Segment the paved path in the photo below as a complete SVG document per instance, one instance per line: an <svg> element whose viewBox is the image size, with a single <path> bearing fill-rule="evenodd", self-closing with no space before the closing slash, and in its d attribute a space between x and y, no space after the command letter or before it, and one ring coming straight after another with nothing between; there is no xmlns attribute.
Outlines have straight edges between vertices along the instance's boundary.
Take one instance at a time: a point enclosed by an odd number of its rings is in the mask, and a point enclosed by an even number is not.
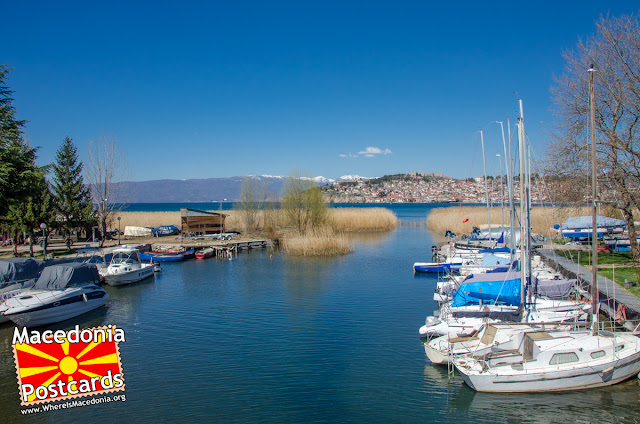
<svg viewBox="0 0 640 424"><path fill-rule="evenodd" d="M615 316L615 312L619 304L624 304L626 309L629 321L625 327L632 330L640 321L640 299L627 291L611 280L605 277L598 275L597 280L599 295L601 302L601 309L610 316ZM545 261L564 273L572 275L581 280L589 287L589 299L592 280L592 274L589 270L562 256L557 254L550 250L542 249L537 251L545 260Z"/></svg>

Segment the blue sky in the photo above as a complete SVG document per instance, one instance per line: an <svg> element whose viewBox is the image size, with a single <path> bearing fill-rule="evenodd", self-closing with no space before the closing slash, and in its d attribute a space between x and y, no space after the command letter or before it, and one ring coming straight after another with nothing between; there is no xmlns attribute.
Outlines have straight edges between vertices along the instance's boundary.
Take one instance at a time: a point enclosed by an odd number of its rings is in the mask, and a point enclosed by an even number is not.
<svg viewBox="0 0 640 424"><path fill-rule="evenodd" d="M516 122L519 96L524 102L525 126L534 148L543 154L546 128L552 122L550 92L553 76L563 72L562 50L573 49L579 38L592 35L599 16L637 13L640 7L637 1L438 2L418 1L162 2L34 2L26 0L2 5L4 41L0 61L14 68L8 76L19 118L29 120L25 133L32 145L39 146L39 164L51 163L66 134L73 138L83 158L89 140L104 137L114 139L128 158L128 180L209 178L251 174L288 175L293 169L334 179L349 173L369 177L422 170L463 178L482 174L478 130L485 130L488 173L497 174L502 141L496 120Z"/></svg>

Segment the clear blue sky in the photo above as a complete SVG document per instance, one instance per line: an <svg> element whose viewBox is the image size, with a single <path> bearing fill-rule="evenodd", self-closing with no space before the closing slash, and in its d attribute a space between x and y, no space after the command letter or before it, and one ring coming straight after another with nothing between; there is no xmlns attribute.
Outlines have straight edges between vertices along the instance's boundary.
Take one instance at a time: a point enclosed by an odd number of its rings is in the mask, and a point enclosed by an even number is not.
<svg viewBox="0 0 640 424"><path fill-rule="evenodd" d="M51 163L66 134L73 138L83 158L88 141L103 136L115 139L128 158L128 180L209 178L251 174L287 175L293 169L334 179L349 173L369 177L423 170L463 178L482 174L478 130L485 129L489 173L497 174L501 140L495 120L517 117L517 96L524 100L525 125L533 146L541 151L545 141L544 127L551 122L549 90L554 76L563 70L562 50L574 48L578 39L595 33L595 21L602 15L636 14L640 6L636 0L493 2L373 1L171 2L34 2L26 0L5 2L2 6L4 40L0 60L14 68L9 75L19 118L29 120L25 133L32 145L39 146L39 164Z"/></svg>

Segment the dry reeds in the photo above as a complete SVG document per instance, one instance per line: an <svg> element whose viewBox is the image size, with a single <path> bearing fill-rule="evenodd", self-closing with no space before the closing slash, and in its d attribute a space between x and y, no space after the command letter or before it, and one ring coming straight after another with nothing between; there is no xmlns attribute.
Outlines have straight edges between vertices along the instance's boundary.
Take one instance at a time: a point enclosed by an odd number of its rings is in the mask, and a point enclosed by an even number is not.
<svg viewBox="0 0 640 424"><path fill-rule="evenodd" d="M461 206L433 209L429 215L426 222L427 228L437 234L443 234L448 230L461 234L472 232L472 228L487 224L487 208L482 206ZM557 232L552 229L554 225L564 223L568 217L591 215L592 207L532 207L531 215L532 232L549 237L557 236ZM492 228L502 225L502 209L498 207L491 207L490 213ZM600 213L605 216L620 218L619 211L609 208L602 208ZM504 225L509 227L509 219L508 208L505 208ZM519 227L519 223L515 222L515 226ZM466 223L462 221L469 219Z"/></svg>
<svg viewBox="0 0 640 424"><path fill-rule="evenodd" d="M339 231L389 231L394 229L397 225L397 217L391 210L384 208L336 208L334 209L329 209L328 222L331 227Z"/></svg>
<svg viewBox="0 0 640 424"><path fill-rule="evenodd" d="M335 232L330 228L326 227L322 227L310 231L304 234L291 233L283 236L279 243L285 253L298 256L332 256L349 253L352 251L350 240L345 236Z"/></svg>
<svg viewBox="0 0 640 424"><path fill-rule="evenodd" d="M123 232L126 226L155 227L166 225L175 225L179 227L181 226L181 216L179 211L173 212L168 212L122 212L118 214L121 218L120 227Z"/></svg>

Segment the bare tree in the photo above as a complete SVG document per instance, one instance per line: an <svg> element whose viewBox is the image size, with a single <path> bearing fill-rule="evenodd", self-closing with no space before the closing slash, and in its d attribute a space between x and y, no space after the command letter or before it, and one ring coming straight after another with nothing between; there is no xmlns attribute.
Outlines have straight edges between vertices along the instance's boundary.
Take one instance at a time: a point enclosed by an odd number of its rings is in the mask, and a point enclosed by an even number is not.
<svg viewBox="0 0 640 424"><path fill-rule="evenodd" d="M96 140L90 140L89 145L88 156L86 162L86 180L90 187L93 200L97 204L97 208L100 230L103 236L101 244L103 244L108 228L112 225L117 214L122 209L121 188L121 183L125 178L125 173L127 168L126 159L115 141L109 137L101 136Z"/></svg>
<svg viewBox="0 0 640 424"><path fill-rule="evenodd" d="M593 66L595 70L595 93L596 131L600 202L620 209L627 224L634 260L640 259L640 250L637 243L632 210L640 205L640 67L640 15L601 18L596 25L596 33L585 41L579 41L575 49L563 54L566 63L564 73L554 80L552 91L556 128L549 152L556 175L569 174L576 176L587 175L586 157L589 141L589 112L588 69Z"/></svg>
<svg viewBox="0 0 640 424"><path fill-rule="evenodd" d="M270 194L267 182L253 176L245 176L241 188L240 197L234 208L239 211L246 233L255 233L260 225L260 214L265 210Z"/></svg>

